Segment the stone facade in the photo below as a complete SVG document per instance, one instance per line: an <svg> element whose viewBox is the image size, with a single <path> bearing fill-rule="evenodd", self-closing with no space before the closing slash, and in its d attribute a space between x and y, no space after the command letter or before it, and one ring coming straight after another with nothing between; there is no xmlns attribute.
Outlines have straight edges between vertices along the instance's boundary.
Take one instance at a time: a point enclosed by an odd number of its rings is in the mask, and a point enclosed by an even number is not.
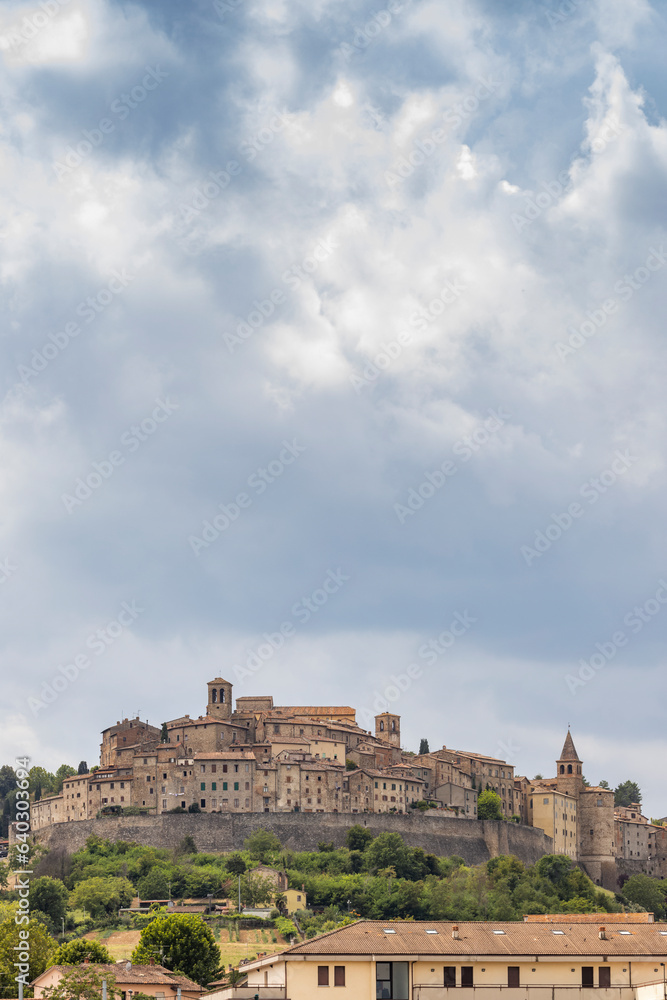
<svg viewBox="0 0 667 1000"><path fill-rule="evenodd" d="M166 731L136 718L119 721L102 733L100 765L94 772L65 779L62 794L33 802L32 823L35 832L65 823L83 823L103 814L120 813L128 806L156 818L175 810L217 815L274 814L414 815L417 802L428 802L430 820L477 820L477 794L486 788L498 793L505 819L517 818L547 836L554 852L567 854L580 861L595 881L616 889L615 857L667 866L667 829L649 825L639 812L614 813L612 791L584 786L580 760L569 732L552 780L515 778L513 766L496 757L446 748L419 755L405 752L400 745L400 717L389 711L376 716L374 734L357 725L354 709L348 706L276 706L271 696L242 697L234 705L232 684L218 676L207 684L206 712L196 719L184 714L166 723Z"/></svg>

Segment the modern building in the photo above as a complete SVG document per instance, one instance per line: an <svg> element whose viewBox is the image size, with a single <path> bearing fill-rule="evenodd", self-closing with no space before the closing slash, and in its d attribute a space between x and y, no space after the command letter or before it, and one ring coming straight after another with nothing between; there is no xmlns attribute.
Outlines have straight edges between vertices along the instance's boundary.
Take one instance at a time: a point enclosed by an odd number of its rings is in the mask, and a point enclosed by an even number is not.
<svg viewBox="0 0 667 1000"><path fill-rule="evenodd" d="M565 915L541 918L539 922L488 923L394 922L360 921L288 949L277 955L262 957L240 967L248 974L247 985L239 992L231 991L221 996L259 996L261 1000L307 1000L332 993L334 998L356 1000L444 1000L465 987L490 1000L603 1000L664 1000L667 933L663 925L645 922L646 914L620 915L639 919L616 922L610 914L577 915L572 918Z"/></svg>

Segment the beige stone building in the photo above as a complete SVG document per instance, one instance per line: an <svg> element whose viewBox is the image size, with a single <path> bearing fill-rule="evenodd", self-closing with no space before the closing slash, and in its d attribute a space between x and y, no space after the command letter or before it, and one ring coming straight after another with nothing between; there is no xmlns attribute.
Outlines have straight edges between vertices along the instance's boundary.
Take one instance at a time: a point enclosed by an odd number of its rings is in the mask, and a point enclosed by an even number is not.
<svg viewBox="0 0 667 1000"><path fill-rule="evenodd" d="M537 922L487 923L397 922L359 921L271 956L261 957L242 966L248 975L247 987L218 997L257 996L262 1000L308 1000L332 991L333 996L358 1000L445 1000L463 987L487 997L516 1000L596 1000L601 996L618 1000L664 1000L667 933L662 926L640 920L616 922L607 913L575 916L556 915Z"/></svg>

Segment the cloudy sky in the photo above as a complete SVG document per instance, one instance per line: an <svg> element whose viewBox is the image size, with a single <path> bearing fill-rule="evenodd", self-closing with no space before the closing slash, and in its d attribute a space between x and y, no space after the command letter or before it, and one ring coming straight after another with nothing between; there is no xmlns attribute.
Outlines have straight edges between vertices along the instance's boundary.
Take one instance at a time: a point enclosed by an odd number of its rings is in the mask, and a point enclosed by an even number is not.
<svg viewBox="0 0 667 1000"><path fill-rule="evenodd" d="M401 715L404 746L415 750L419 739L503 756L523 774L552 774L569 723L589 781L637 779L650 815L666 814L663 647L667 628L664 316L667 303L667 102L665 5L641 0L343 2L339 0L46 0L37 7L6 1L1 10L0 271L3 395L1 419L0 601L3 671L2 762L24 753L50 768L96 758L101 729L136 711L153 722L205 710L207 680L219 674L234 682L235 694L272 693L278 704L354 704L364 722L388 703Z"/></svg>

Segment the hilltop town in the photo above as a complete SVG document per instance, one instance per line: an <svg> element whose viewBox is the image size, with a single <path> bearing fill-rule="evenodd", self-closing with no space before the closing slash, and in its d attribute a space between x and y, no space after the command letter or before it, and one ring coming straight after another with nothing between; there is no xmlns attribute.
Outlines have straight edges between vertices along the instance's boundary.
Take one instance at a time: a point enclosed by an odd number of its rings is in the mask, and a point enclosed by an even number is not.
<svg viewBox="0 0 667 1000"><path fill-rule="evenodd" d="M65 778L61 794L46 796L33 804L32 825L34 833L56 824L75 822L115 813L145 813L153 815L177 811L216 813L407 813L427 807L433 816L458 817L462 822L478 819L478 798L485 789L496 792L503 819L540 829L553 840L553 853L570 855L598 883L610 881L618 859L637 863L646 874L667 875L667 828L651 824L638 807L615 808L611 789L585 784L583 765L568 730L553 779L518 777L508 762L485 754L447 748L415 754L401 748L400 716L386 711L376 716L374 734L358 726L352 706L275 706L271 696L238 697L233 708L232 684L219 676L208 683L206 713L194 719L187 714L156 727L138 718L120 720L103 731L99 765L87 773Z"/></svg>

